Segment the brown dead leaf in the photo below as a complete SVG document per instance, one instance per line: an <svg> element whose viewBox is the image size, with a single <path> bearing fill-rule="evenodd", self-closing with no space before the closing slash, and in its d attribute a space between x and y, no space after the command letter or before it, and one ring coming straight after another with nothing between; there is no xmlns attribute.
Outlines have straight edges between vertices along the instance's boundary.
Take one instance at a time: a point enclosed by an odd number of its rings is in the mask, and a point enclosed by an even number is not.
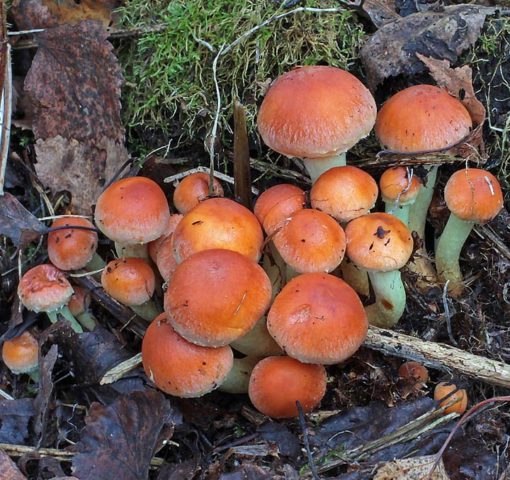
<svg viewBox="0 0 510 480"><path fill-rule="evenodd" d="M359 7L365 15L369 17L373 24L378 28L385 24L400 18L400 17L395 10L395 0L364 0L359 2L360 6Z"/></svg>
<svg viewBox="0 0 510 480"><path fill-rule="evenodd" d="M26 478L19 470L14 462L10 458L6 453L0 450L0 478L3 480L26 480Z"/></svg>
<svg viewBox="0 0 510 480"><path fill-rule="evenodd" d="M451 68L449 60L439 60L416 53L417 57L426 65L429 70L431 75L439 86L446 89L453 96L459 98L469 112L475 127L468 137L448 152L449 154L461 156L463 158L470 158L478 149L481 153L481 158L478 160L485 160L485 156L482 127L486 117L486 111L484 106L476 97L472 81L472 69L467 65L457 68Z"/></svg>
<svg viewBox="0 0 510 480"><path fill-rule="evenodd" d="M414 54L418 53L455 62L460 54L476 42L479 36L487 15L495 14L495 8L472 5L457 5L446 7L441 11L412 14L406 17L399 18L384 24L367 42L362 49L360 56L366 70L368 84L372 90L389 77L400 75L413 75L425 71L425 66Z"/></svg>
<svg viewBox="0 0 510 480"><path fill-rule="evenodd" d="M121 143L125 138L120 116L120 89L122 81L121 71L116 58L112 51L113 47L107 40L108 32L98 21L84 21L74 26L64 25L49 29L38 36L39 47L25 81L25 89L34 107L34 119L33 130L36 138L47 139L59 135L65 138L95 143L106 137Z"/></svg>
<svg viewBox="0 0 510 480"><path fill-rule="evenodd" d="M112 11L122 3L118 0L83 0L79 1L73 0L14 0L12 10L15 19L16 25L20 30L25 30L39 28L47 28L62 24L76 24L83 20L94 20L99 21L106 26L110 25Z"/></svg>
<svg viewBox="0 0 510 480"><path fill-rule="evenodd" d="M397 460L385 464L377 470L373 480L422 480L428 478L429 473L435 460L435 456L426 456ZM435 469L433 473L430 477L431 480L451 480L446 472L442 460Z"/></svg>
<svg viewBox="0 0 510 480"><path fill-rule="evenodd" d="M38 163L34 166L41 182L55 193L66 190L72 194L72 202L73 210L82 214L90 214L93 206L106 183L111 180L119 168L128 158L127 150L123 145L109 138L104 137L93 146L86 143L81 143L74 139L66 139L59 136L45 140L38 140L35 145L35 149Z"/></svg>

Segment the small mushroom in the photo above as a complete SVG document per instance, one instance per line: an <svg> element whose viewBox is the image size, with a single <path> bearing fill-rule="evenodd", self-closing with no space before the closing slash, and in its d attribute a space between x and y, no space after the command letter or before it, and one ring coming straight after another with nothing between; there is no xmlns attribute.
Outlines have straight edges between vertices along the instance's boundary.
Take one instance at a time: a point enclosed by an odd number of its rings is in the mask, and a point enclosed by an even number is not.
<svg viewBox="0 0 510 480"><path fill-rule="evenodd" d="M305 364L286 356L264 358L255 366L251 375L249 385L249 398L257 410L266 415L273 418L290 418L299 416L296 401L299 401L304 413L309 413L318 405L324 396L326 390L327 380L326 370L323 365Z"/></svg>
<svg viewBox="0 0 510 480"><path fill-rule="evenodd" d="M465 168L454 173L448 181L445 187L445 201L451 213L448 221L437 243L436 254L436 266L440 279L444 282L449 281L448 290L452 296L460 296L463 291L462 275L459 263L460 252L474 225L487 223L497 216L503 206L503 196L500 185L496 177L489 172L481 169Z"/></svg>
<svg viewBox="0 0 510 480"><path fill-rule="evenodd" d="M440 407L448 406L443 413L446 415L450 413L457 413L461 415L467 410L468 397L466 391L463 389L458 389L455 384L444 382L440 382L436 387L434 391L434 400L438 402Z"/></svg>
<svg viewBox="0 0 510 480"><path fill-rule="evenodd" d="M97 325L97 321L89 308L90 306L91 296L89 291L79 286L73 286L74 292L68 303L68 307L73 316L77 319L79 323L89 331L93 331Z"/></svg>
<svg viewBox="0 0 510 480"><path fill-rule="evenodd" d="M33 381L37 383L39 379L38 354L38 343L34 336L29 331L25 331L19 336L9 340L5 340L2 347L2 358L5 364L13 374L17 375L24 374L28 374Z"/></svg>
<svg viewBox="0 0 510 480"><path fill-rule="evenodd" d="M213 178L213 184L212 195L209 189L210 175L202 172L197 172L187 176L181 180L175 189L173 197L173 204L180 214L186 214L202 201L211 197L223 197L224 193L223 189L219 181L215 178Z"/></svg>

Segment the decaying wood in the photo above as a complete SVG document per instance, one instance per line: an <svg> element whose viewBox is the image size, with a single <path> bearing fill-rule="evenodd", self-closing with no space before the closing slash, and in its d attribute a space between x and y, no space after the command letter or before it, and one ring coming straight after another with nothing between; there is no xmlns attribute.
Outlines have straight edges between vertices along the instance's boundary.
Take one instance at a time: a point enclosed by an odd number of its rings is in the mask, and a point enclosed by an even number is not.
<svg viewBox="0 0 510 480"><path fill-rule="evenodd" d="M387 354L421 362L426 365L444 371L454 371L478 381L510 388L510 365L480 356L443 344L424 341L418 338L393 331L370 326L364 346Z"/></svg>

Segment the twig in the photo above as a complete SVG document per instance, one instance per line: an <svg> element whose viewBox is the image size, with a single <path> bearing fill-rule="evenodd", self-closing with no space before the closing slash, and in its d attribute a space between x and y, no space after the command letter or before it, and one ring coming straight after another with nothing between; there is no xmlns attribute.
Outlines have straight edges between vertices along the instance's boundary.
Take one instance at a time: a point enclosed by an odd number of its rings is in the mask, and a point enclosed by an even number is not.
<svg viewBox="0 0 510 480"><path fill-rule="evenodd" d="M210 168L201 166L167 177L164 180L165 183L173 183L194 173L206 173L210 174L211 172ZM213 172L214 177L218 178L230 184L234 184L234 178L220 172L214 171ZM254 195L258 195L260 191L256 188L252 186L251 190Z"/></svg>
<svg viewBox="0 0 510 480"><path fill-rule="evenodd" d="M314 460L310 447L307 428L305 419L301 403L297 399L296 406L298 411L299 419L300 426L303 434L303 440L310 470L314 480L320 480Z"/></svg>
<svg viewBox="0 0 510 480"><path fill-rule="evenodd" d="M10 456L17 457L32 453L36 453L42 456L49 456L61 461L71 461L74 456L79 453L65 450L50 448L38 448L31 446L12 444L0 443L0 450L2 450ZM150 466L157 467L164 465L164 459L157 457L153 457L150 462ZM167 444L175 444L175 442L167 442Z"/></svg>
<svg viewBox="0 0 510 480"><path fill-rule="evenodd" d="M134 356L120 363L106 372L103 376L100 381L100 385L110 384L120 379L127 373L141 365L142 361L142 355L143 354L139 353Z"/></svg>
<svg viewBox="0 0 510 480"><path fill-rule="evenodd" d="M505 363L469 353L460 349L443 344L424 341L414 337L390 330L382 329L370 326L364 346L387 354L421 362L428 366L447 372L454 370L461 374L481 382L510 388L510 365Z"/></svg>
<svg viewBox="0 0 510 480"><path fill-rule="evenodd" d="M1 94L0 115L1 126L0 147L0 195L3 195L5 178L5 174L8 157L10 135L11 127L12 105L12 79L11 56L11 48L9 44L6 44L4 51L6 56L5 63L5 69L1 74L5 76L4 78L3 87Z"/></svg>
<svg viewBox="0 0 510 480"><path fill-rule="evenodd" d="M4 398L5 399L10 400L14 400L14 397L13 397L2 389L0 389L0 396Z"/></svg>

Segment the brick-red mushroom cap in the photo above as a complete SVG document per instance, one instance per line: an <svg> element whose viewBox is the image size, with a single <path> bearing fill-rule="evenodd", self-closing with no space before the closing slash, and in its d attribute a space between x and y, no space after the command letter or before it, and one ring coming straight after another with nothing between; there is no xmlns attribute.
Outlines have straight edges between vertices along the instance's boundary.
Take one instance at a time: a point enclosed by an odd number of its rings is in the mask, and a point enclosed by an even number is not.
<svg viewBox="0 0 510 480"><path fill-rule="evenodd" d="M219 181L215 177L213 180L213 191L211 196L209 190L210 175L202 172L196 172L182 179L175 189L173 197L173 202L175 207L181 214L185 214L191 210L202 201L210 197L223 197L224 193L223 189Z"/></svg>
<svg viewBox="0 0 510 480"><path fill-rule="evenodd" d="M288 218L297 211L304 208L305 204L305 192L298 187L291 184L280 184L272 187L262 193L258 198L254 206L254 213L263 227L267 235L272 235L283 223Z"/></svg>
<svg viewBox="0 0 510 480"><path fill-rule="evenodd" d="M51 312L59 309L67 304L73 293L73 288L62 271L50 264L41 264L27 271L20 280L18 287L18 294L21 301L27 309L36 312Z"/></svg>
<svg viewBox="0 0 510 480"><path fill-rule="evenodd" d="M233 350L228 346L213 348L198 346L189 342L176 333L170 324L165 314L160 314L149 326L144 337L142 345L142 360L145 372L158 388L171 395L184 398L199 397L208 393L220 385L225 379L233 365Z"/></svg>
<svg viewBox="0 0 510 480"><path fill-rule="evenodd" d="M10 340L5 340L2 347L2 358L6 366L15 374L31 373L38 368L38 342L29 331L25 331L19 336Z"/></svg>
<svg viewBox="0 0 510 480"><path fill-rule="evenodd" d="M165 296L165 310L174 329L187 340L199 345L215 347L226 345L247 333L264 314L269 306L271 299L271 282L262 268L250 259L234 251L217 249L211 249L194 254L177 266Z"/></svg>
<svg viewBox="0 0 510 480"><path fill-rule="evenodd" d="M268 357L260 361L254 368L250 378L249 387L249 397L254 406L262 413L273 418L290 418L299 416L295 401L299 401L304 413L309 413L320 403L326 391L327 377L325 369L322 365L304 364L292 358L283 356Z"/></svg>
<svg viewBox="0 0 510 480"><path fill-rule="evenodd" d="M503 206L503 195L499 182L496 177L486 170L470 168L466 168L456 172L449 178L444 191L446 204L451 212L457 217L466 221L480 223L486 223L492 220L499 213Z"/></svg>
<svg viewBox="0 0 510 480"><path fill-rule="evenodd" d="M98 240L98 236L95 231L78 229L65 229L61 230L53 231L48 234L48 245L47 250L50 261L58 268L62 270L72 270L84 268L92 258L97 248ZM94 226L89 220L79 217L61 217L53 221L52 227L73 226L80 226L94 228Z"/></svg>
<svg viewBox="0 0 510 480"><path fill-rule="evenodd" d="M329 272L335 269L341 262L345 254L346 244L345 234L341 226L331 217L325 213L312 209L303 209L296 212L274 236L273 241L276 248L287 265L298 273Z"/></svg>
<svg viewBox="0 0 510 480"><path fill-rule="evenodd" d="M202 202L184 216L178 225L173 235L174 253L178 263L195 253L209 249L229 249L240 253L255 261L259 261L263 240L263 235L261 227L255 215L246 208L232 200L224 198L212 198Z"/></svg>
<svg viewBox="0 0 510 480"><path fill-rule="evenodd" d="M68 307L72 315L76 316L88 310L90 305L91 297L89 290L78 286L73 286L74 292L70 299L68 303Z"/></svg>
<svg viewBox="0 0 510 480"><path fill-rule="evenodd" d="M422 185L416 175L411 175L411 169L401 166L386 169L381 176L379 184L383 201L387 203L396 202L400 205L406 205L414 203Z"/></svg>
<svg viewBox="0 0 510 480"><path fill-rule="evenodd" d="M411 233L404 223L393 215L385 213L372 213L351 221L345 229L347 240L347 255L352 262L359 267L366 270L386 272L400 269L406 264L412 254L413 244Z"/></svg>
<svg viewBox="0 0 510 480"><path fill-rule="evenodd" d="M296 277L289 282L276 297L267 316L267 327L270 334L288 355L306 363L329 364L339 363L353 355L358 349L366 337L368 324L364 308L356 292L343 280L325 273L308 273Z"/></svg>
<svg viewBox="0 0 510 480"><path fill-rule="evenodd" d="M460 101L444 90L432 85L417 85L402 90L387 100L378 113L375 128L376 134L381 144L387 149L404 152L415 152L442 149L457 143L468 135L472 127L472 120L468 111Z"/></svg>
<svg viewBox="0 0 510 480"><path fill-rule="evenodd" d="M374 125L376 117L376 107L374 99L368 89L353 75L338 68L327 66L303 66L286 73L277 78L270 87L260 107L257 122L259 131L264 142L272 149L286 156L314 159L330 157L336 154L345 152L369 134Z"/></svg>
<svg viewBox="0 0 510 480"><path fill-rule="evenodd" d="M343 167L334 167L324 173L317 179L310 192L310 198L312 207L329 214L340 222L347 222L355 218L363 215L369 212L374 206L377 200L378 194L378 187L376 181L367 173L359 168L351 166L345 166Z"/></svg>
<svg viewBox="0 0 510 480"><path fill-rule="evenodd" d="M130 177L115 182L111 185L99 196L95 211L95 222L98 228L110 239L125 245L144 244L159 238L165 231L170 216L169 207L164 192L153 180L143 177Z"/></svg>
<svg viewBox="0 0 510 480"><path fill-rule="evenodd" d="M167 226L164 232L157 240L151 241L148 245L148 252L151 259L154 263L157 263L157 257L158 251L161 246L166 240L169 236L173 235L174 232L178 224L183 217L183 214L172 214L169 218Z"/></svg>
<svg viewBox="0 0 510 480"><path fill-rule="evenodd" d="M141 305L150 300L154 292L155 286L155 276L153 271L145 260L138 258L121 258L110 261L101 274L101 282L104 289L109 295L125 305L130 306L136 306Z"/></svg>

